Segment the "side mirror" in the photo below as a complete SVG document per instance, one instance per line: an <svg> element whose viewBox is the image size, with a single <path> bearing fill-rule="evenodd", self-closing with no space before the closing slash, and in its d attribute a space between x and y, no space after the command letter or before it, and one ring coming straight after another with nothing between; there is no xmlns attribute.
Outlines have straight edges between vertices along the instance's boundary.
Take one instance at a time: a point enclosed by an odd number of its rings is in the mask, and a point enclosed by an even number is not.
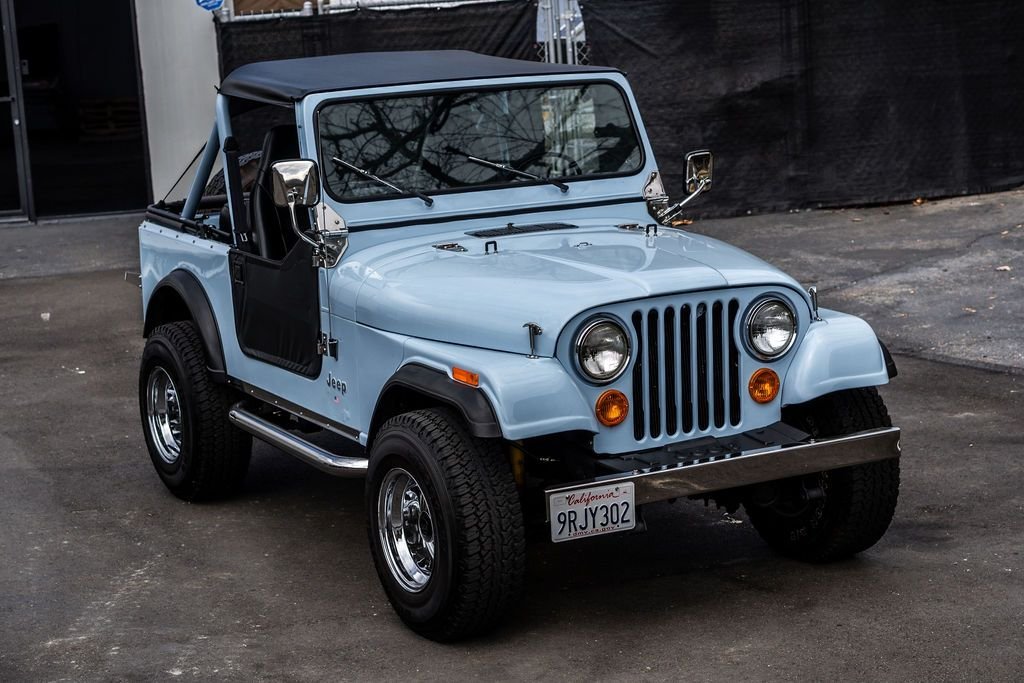
<svg viewBox="0 0 1024 683"><path fill-rule="evenodd" d="M702 192L711 190L713 169L713 156L711 152L706 150L689 152L686 156L686 191L690 193Z"/></svg>
<svg viewBox="0 0 1024 683"><path fill-rule="evenodd" d="M310 160L299 159L274 162L271 167L273 191L273 200L278 207L313 207L319 202L319 175L316 163Z"/></svg>
<svg viewBox="0 0 1024 683"><path fill-rule="evenodd" d="M289 208L292 228L298 237L313 247L313 266L333 268L345 253L348 243L348 231L342 219L329 207L325 206L309 227L312 237L300 227L296 207L306 209L316 206L320 201L320 182L317 164L310 160L299 159L278 161L271 165L273 200L277 206Z"/></svg>
<svg viewBox="0 0 1024 683"><path fill-rule="evenodd" d="M688 196L672 206L657 209L655 216L658 221L666 225L671 225L673 220L678 216L683 207L699 195L711 189L713 166L713 156L711 152L706 150L689 152L686 156L686 189Z"/></svg>

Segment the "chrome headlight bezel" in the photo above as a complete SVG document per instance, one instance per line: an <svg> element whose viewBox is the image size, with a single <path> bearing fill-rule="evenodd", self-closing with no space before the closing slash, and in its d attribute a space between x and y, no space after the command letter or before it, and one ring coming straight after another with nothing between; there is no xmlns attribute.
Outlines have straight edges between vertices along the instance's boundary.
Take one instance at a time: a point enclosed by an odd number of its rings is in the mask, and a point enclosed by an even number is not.
<svg viewBox="0 0 1024 683"><path fill-rule="evenodd" d="M749 305L743 319L743 331L742 338L749 353L757 359L767 362L778 360L786 355L792 348L798 338L799 330L799 319L794 306L788 299L778 294L770 294L758 298ZM793 322L792 332L786 343L779 351L769 354L758 349L754 344L752 324L755 319L764 309L773 304L779 304L787 310Z"/></svg>
<svg viewBox="0 0 1024 683"><path fill-rule="evenodd" d="M577 372L588 383L600 386L610 384L621 377L630 364L632 353L632 345L630 336L625 325L615 317L607 315L598 315L583 322L575 335L572 347L574 364ZM586 370L581 356L584 342L589 334L598 326L604 324L610 324L617 328L620 332L624 341L625 348L622 362L613 374L607 377L595 377Z"/></svg>

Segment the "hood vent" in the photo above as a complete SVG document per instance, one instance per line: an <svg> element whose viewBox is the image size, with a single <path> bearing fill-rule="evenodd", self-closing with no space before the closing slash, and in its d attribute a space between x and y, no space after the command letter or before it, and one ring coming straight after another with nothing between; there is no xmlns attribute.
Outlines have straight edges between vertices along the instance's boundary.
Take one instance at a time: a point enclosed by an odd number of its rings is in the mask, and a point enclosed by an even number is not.
<svg viewBox="0 0 1024 683"><path fill-rule="evenodd" d="M491 238L557 230L572 229L578 228L578 226L564 223L547 223L520 225L510 223L506 226L501 228L474 231L466 233L467 235L480 238Z"/></svg>

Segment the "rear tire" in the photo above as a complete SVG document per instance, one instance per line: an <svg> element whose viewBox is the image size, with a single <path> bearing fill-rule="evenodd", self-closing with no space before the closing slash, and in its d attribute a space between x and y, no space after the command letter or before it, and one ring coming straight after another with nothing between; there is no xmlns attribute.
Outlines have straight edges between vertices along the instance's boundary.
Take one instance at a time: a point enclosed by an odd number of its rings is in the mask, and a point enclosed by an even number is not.
<svg viewBox="0 0 1024 683"><path fill-rule="evenodd" d="M435 408L405 413L389 420L378 433L371 451L366 494L370 548L379 578L396 613L414 631L436 641L452 641L480 634L494 626L521 593L525 569L525 538L520 502L511 469L498 441L473 438L457 415L447 409Z"/></svg>
<svg viewBox="0 0 1024 683"><path fill-rule="evenodd" d="M782 554L809 562L828 562L846 558L870 548L883 536L893 517L897 502L900 478L899 459L890 459L777 482L775 489L776 497L769 503L748 498L743 505L752 524L766 542ZM862 388L832 393L800 406L794 406L784 411L784 421L808 432L816 438L838 436L875 428L890 427L891 422L883 401L875 388Z"/></svg>
<svg viewBox="0 0 1024 683"><path fill-rule="evenodd" d="M161 325L154 330L147 341L143 354L139 379L140 410L146 443L153 463L162 481L174 495L188 501L208 500L227 496L237 490L248 468L252 445L251 436L230 424L227 413L238 397L228 386L214 383L208 374L202 341L193 322L184 321Z"/></svg>

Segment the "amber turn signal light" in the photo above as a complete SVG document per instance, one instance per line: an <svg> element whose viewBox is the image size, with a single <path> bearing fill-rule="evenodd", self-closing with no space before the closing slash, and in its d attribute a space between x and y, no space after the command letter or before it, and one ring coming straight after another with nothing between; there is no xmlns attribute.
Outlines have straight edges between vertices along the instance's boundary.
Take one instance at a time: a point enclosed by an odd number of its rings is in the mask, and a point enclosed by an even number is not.
<svg viewBox="0 0 1024 683"><path fill-rule="evenodd" d="M629 403L627 398L621 391L615 390L607 390L601 394L596 403L595 408L596 415L600 423L605 426L612 427L620 424L625 420L628 415L629 409Z"/></svg>
<svg viewBox="0 0 1024 683"><path fill-rule="evenodd" d="M452 367L452 376L455 381L474 387L478 387L479 383L479 374L470 372L464 369L456 367Z"/></svg>
<svg viewBox="0 0 1024 683"><path fill-rule="evenodd" d="M761 368L753 373L749 381L748 387L751 398L756 402L762 404L771 402L778 394L780 387L780 381L776 372L767 368Z"/></svg>

